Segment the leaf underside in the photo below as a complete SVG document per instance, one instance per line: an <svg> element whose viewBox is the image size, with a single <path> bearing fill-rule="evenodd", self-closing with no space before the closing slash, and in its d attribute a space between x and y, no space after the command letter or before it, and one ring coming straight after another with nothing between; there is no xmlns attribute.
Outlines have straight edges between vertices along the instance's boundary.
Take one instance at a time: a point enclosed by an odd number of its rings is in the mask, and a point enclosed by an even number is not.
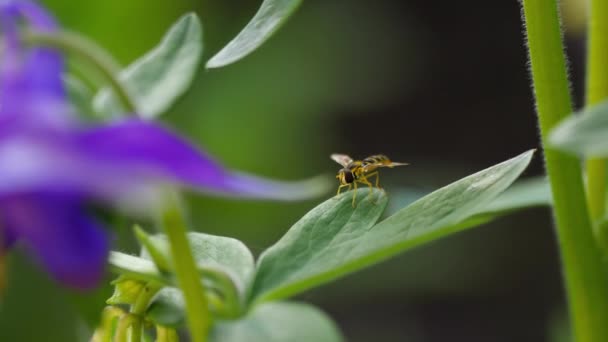
<svg viewBox="0 0 608 342"><path fill-rule="evenodd" d="M202 53L202 27L199 19L193 12L181 17L169 30L165 35L159 45L131 64L119 73L119 80L122 81L135 103L138 116L146 118L154 118L165 112L189 87L196 74ZM111 116L124 114L121 102L115 94L108 88L103 88L96 95L93 102L94 108L99 112Z"/></svg>
<svg viewBox="0 0 608 342"><path fill-rule="evenodd" d="M221 50L208 61L206 65L207 68L219 68L235 62L243 58L251 53L259 47L275 33L287 20L299 5L303 1L299 0L264 0L259 10L251 20L239 34L234 38Z"/></svg>

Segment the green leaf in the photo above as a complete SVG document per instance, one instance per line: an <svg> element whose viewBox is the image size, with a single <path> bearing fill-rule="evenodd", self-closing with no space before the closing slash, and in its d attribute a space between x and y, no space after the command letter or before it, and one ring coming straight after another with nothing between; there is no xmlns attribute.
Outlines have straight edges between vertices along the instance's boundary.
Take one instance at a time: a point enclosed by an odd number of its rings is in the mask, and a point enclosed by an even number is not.
<svg viewBox="0 0 608 342"><path fill-rule="evenodd" d="M343 341L343 337L336 326L327 315L311 305L299 303L283 302L277 302L260 305L256 307L246 316L234 321L216 321L210 335L210 342L287 342L336 342Z"/></svg>
<svg viewBox="0 0 608 342"><path fill-rule="evenodd" d="M545 176L523 179L515 183L496 198L481 208L477 214L498 216L510 213L514 211L535 207L546 206L552 205L551 189ZM412 203L428 194L430 192L424 192L419 189L406 189L391 190L391 200L388 205L385 214L392 215L402 208Z"/></svg>
<svg viewBox="0 0 608 342"><path fill-rule="evenodd" d="M118 274L125 275L132 279L144 281L157 281L164 284L168 283L167 279L163 277L156 267L154 263L148 260L138 257L118 252L110 251L109 262L112 271Z"/></svg>
<svg viewBox="0 0 608 342"><path fill-rule="evenodd" d="M552 199L551 190L547 179L543 176L519 181L514 184L495 199L482 207L478 214L487 214L500 215L509 213L513 211L534 207L547 206L552 205Z"/></svg>
<svg viewBox="0 0 608 342"><path fill-rule="evenodd" d="M599 157L604 157L608 156L608 100L598 105L592 107L586 108L581 112L562 121L556 128L552 130L549 139L551 147L576 154L581 155Z"/></svg>
<svg viewBox="0 0 608 342"><path fill-rule="evenodd" d="M211 235L202 233L190 232L187 236L191 246L194 259L200 269L208 268L225 273L232 281L243 296L252 280L255 269L255 265L253 256L249 250L241 241L231 238ZM141 256L145 259L152 259L152 258L146 246L154 246L154 252L157 256L162 255L164 259L171 263L171 256L167 239L165 235L160 234L148 237L148 244L142 248Z"/></svg>
<svg viewBox="0 0 608 342"><path fill-rule="evenodd" d="M146 312L146 317L155 323L161 325L176 328L181 326L185 321L185 302L182 294L179 289L172 287L166 287L159 291Z"/></svg>
<svg viewBox="0 0 608 342"><path fill-rule="evenodd" d="M155 118L167 110L189 87L196 73L202 52L202 29L200 21L194 13L190 13L181 17L170 29L165 35L159 45L131 64L119 74L119 78L125 85L136 104L138 115L147 118ZM98 112L114 115L123 113L120 101L109 88L104 88L98 92L94 100L94 107Z"/></svg>
<svg viewBox="0 0 608 342"><path fill-rule="evenodd" d="M114 286L114 290L113 295L105 302L111 305L128 304L130 305L135 303L142 290L144 290L146 284L141 281L132 279L122 274L119 278L112 282Z"/></svg>
<svg viewBox="0 0 608 342"><path fill-rule="evenodd" d="M209 60L206 65L207 68L215 68L222 67L235 62L243 58L254 51L273 35L286 21L299 5L303 1L299 0L264 0L259 10L243 30L220 51Z"/></svg>
<svg viewBox="0 0 608 342"><path fill-rule="evenodd" d="M280 240L261 255L250 299L256 303L287 297L361 269L409 249L487 221L487 219L474 217L484 205L498 196L517 178L530 162L533 151L529 151L519 156L467 177L438 190L426 196L372 227L387 201L383 195L375 207L367 197L353 209L350 205L350 196L340 196L329 200L314 209L292 227Z"/></svg>
<svg viewBox="0 0 608 342"><path fill-rule="evenodd" d="M162 245L163 250L159 250L158 243L139 226L135 224L134 229L135 236L138 241L142 247L140 253L141 257L148 260L152 260L158 269L163 272L168 272L171 270L169 257L169 253L167 249L166 242Z"/></svg>

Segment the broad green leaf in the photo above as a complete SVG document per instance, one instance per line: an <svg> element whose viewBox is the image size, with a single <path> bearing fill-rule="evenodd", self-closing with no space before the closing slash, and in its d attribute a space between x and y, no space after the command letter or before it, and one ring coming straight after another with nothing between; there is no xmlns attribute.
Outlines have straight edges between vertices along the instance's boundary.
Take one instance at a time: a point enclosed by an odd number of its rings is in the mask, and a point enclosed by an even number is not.
<svg viewBox="0 0 608 342"><path fill-rule="evenodd" d="M274 34L286 21L299 5L303 1L299 0L264 0L259 10L243 30L220 51L209 60L206 65L207 68L215 68L222 67L235 62L243 58L255 50Z"/></svg>
<svg viewBox="0 0 608 342"><path fill-rule="evenodd" d="M217 236L194 232L190 232L187 236L191 246L194 259L198 266L201 270L205 268L225 273L232 281L242 295L249 286L253 277L255 265L253 256L247 247L240 241L232 238ZM168 242L165 235L156 235L148 237L149 246L154 246L155 254L164 256L162 258L171 263L171 256ZM141 256L145 259L152 259L152 258L145 244L141 252Z"/></svg>
<svg viewBox="0 0 608 342"><path fill-rule="evenodd" d="M469 176L436 191L424 197L372 227L386 203L386 198L382 198L376 206L372 205L367 198L354 209L350 206L350 194L330 199L307 214L289 230L286 235L261 255L252 292L249 298L256 303L287 297L361 269L409 249L487 221L487 218L474 217L486 204L495 198L514 182L531 160L533 150L519 156Z"/></svg>
<svg viewBox="0 0 608 342"><path fill-rule="evenodd" d="M145 281L157 281L166 284L169 282L160 273L153 262L139 257L113 251L110 252L109 261L110 267L112 271L118 274L125 275L133 279Z"/></svg>
<svg viewBox="0 0 608 342"><path fill-rule="evenodd" d="M144 290L146 284L143 281L131 279L130 277L123 275L111 283L114 285L114 290L113 295L105 302L110 305L129 304L134 304L141 293L142 290Z"/></svg>
<svg viewBox="0 0 608 342"><path fill-rule="evenodd" d="M546 206L550 206L552 203L551 189L545 176L519 180L497 197L479 210L478 215L491 215L498 216L519 210L535 207ZM412 203L428 194L430 192L423 192L419 189L399 189L395 191L391 191L391 200L388 205L385 214L392 215L402 208Z"/></svg>
<svg viewBox="0 0 608 342"><path fill-rule="evenodd" d="M580 155L603 157L608 156L608 101L586 109L581 112L564 120L551 132L549 141L552 147L568 152Z"/></svg>
<svg viewBox="0 0 608 342"><path fill-rule="evenodd" d="M276 302L263 304L254 308L245 317L231 321L216 321L210 335L210 342L312 342L336 342L343 341L343 337L331 319L317 308L307 304L288 302Z"/></svg>
<svg viewBox="0 0 608 342"><path fill-rule="evenodd" d="M196 73L202 52L202 29L200 21L194 13L190 13L181 17L170 29L165 35L159 45L137 60L120 72L119 77L136 103L138 115L147 118L154 118L166 111L189 87ZM98 112L113 115L124 113L121 102L109 88L104 88L98 92L94 100L94 107Z"/></svg>
<svg viewBox="0 0 608 342"><path fill-rule="evenodd" d="M331 260L325 259L337 257L331 250L337 250L344 246L351 246L362 238L378 220L386 207L388 199L385 193L375 188L372 192L366 188L357 190L357 201L354 209L352 205L354 191L347 192L326 201L315 208L298 221L283 237L260 256L252 295L271 299L282 298L307 288L318 282L326 282L319 277L326 278L327 271L333 273L331 269L327 269L326 265L330 265L337 261L339 265L347 260ZM331 280L331 275L326 281Z"/></svg>

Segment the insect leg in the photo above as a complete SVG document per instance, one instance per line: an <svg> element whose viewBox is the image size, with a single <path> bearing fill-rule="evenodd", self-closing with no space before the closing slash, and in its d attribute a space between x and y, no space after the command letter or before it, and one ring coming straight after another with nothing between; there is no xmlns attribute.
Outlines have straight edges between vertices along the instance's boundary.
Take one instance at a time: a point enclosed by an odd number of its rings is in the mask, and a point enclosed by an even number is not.
<svg viewBox="0 0 608 342"><path fill-rule="evenodd" d="M375 182L375 187L379 189L383 189L379 186L379 172L377 171L374 172L367 175L366 176L367 180L368 179L374 176L376 177Z"/></svg>
<svg viewBox="0 0 608 342"><path fill-rule="evenodd" d="M356 195L357 187L357 182L355 182L353 183L354 187L354 190L352 203L352 207L355 208Z"/></svg>
<svg viewBox="0 0 608 342"><path fill-rule="evenodd" d="M363 176L359 179L357 181L369 186L370 190L370 192L369 196L373 196L373 187L372 183L368 180L368 177L375 175L376 175L376 177L378 172L375 172L368 175ZM375 204L377 202L373 201L371 201Z"/></svg>
<svg viewBox="0 0 608 342"><path fill-rule="evenodd" d="M342 188L348 186L348 190L352 189L351 188L351 184L343 184L339 186L338 189L336 196L340 194Z"/></svg>
<svg viewBox="0 0 608 342"><path fill-rule="evenodd" d="M365 175L367 176L363 176L359 179L357 181L362 183L368 186L369 186L371 192L373 190L373 186L372 184L368 179L369 175Z"/></svg>

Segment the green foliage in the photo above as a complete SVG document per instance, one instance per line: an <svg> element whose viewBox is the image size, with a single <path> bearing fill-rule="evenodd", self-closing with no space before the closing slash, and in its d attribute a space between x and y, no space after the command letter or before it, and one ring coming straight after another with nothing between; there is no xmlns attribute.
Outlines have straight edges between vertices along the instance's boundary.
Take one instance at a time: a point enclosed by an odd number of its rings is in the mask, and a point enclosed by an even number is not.
<svg viewBox="0 0 608 342"><path fill-rule="evenodd" d="M364 188L357 190L356 206L352 205L354 190L325 201L305 215L275 244L263 253L256 264L250 250L237 239L190 232L183 244L191 247L196 268L194 284L204 283L206 303L198 307L207 308L215 320L210 337L211 341L342 341L341 335L331 320L320 311L309 305L278 301L362 269L413 248L481 224L511 211L550 203L550 194L545 180L528 181L505 191L527 166L534 152L530 151L517 157L462 179L425 196L378 223L388 203L388 196L381 190ZM189 86L196 72L202 51L202 31L200 22L193 13L182 17L166 34L159 46L120 72L119 79L135 103L138 114L148 118L154 118L166 111ZM193 301L186 302L175 278L177 268L172 258L171 247L165 235L149 235L137 227L134 233L142 246L140 257L114 252L109 256L112 269L121 276L114 283L116 292L107 302L112 305L123 304L143 307L145 319L159 326L177 328L186 322L186 313ZM228 45L207 62L207 68L217 68L236 62L258 48L282 25L302 1L298 0L265 0L254 18ZM109 88L102 88L94 98L95 111L117 116L124 104ZM140 295L150 282L164 286L154 297L142 304ZM75 99L86 104L91 99L76 84L73 91Z"/></svg>
<svg viewBox="0 0 608 342"><path fill-rule="evenodd" d="M307 342L311 341L320 342L337 342L343 340L341 334L333 322L324 313L312 306L300 303L283 302L267 303L255 308L240 320L232 321L218 321L212 329L210 338L210 342L239 342L243 341L254 342Z"/></svg>
<svg viewBox="0 0 608 342"><path fill-rule="evenodd" d="M493 200L479 210L476 215L493 216L491 217L504 215L516 210L534 207L550 206L552 202L551 195L551 191L547 179L544 177L536 177L518 181ZM390 215L394 214L397 210L410 204L427 194L419 190L406 188L391 192L391 199L385 213Z"/></svg>
<svg viewBox="0 0 608 342"><path fill-rule="evenodd" d="M146 313L146 318L159 325L176 328L185 323L185 304L183 296L180 290L174 287L165 287L159 292L150 305Z"/></svg>
<svg viewBox="0 0 608 342"><path fill-rule="evenodd" d="M586 109L576 115L570 116L559 124L551 133L549 141L552 147L568 152L583 156L605 157L608 156L608 101Z"/></svg>
<svg viewBox="0 0 608 342"><path fill-rule="evenodd" d="M268 39L281 27L300 4L302 0L264 0L259 10L243 30L220 51L207 62L206 68L218 68L235 62L243 58L254 51Z"/></svg>
<svg viewBox="0 0 608 342"><path fill-rule="evenodd" d="M139 280L132 279L125 275L118 276L120 277L111 283L114 285L114 292L112 296L105 303L113 305L125 304L132 305L136 303L137 299L141 292L145 287L145 283Z"/></svg>
<svg viewBox="0 0 608 342"><path fill-rule="evenodd" d="M504 194L501 201L492 202L516 179L529 163L533 153L529 151L519 156L455 182L424 197L377 224L388 202L386 194L380 190L358 189L356 205L352 204L353 190L325 201L305 215L274 245L262 254L255 268L252 255L243 243L234 239L193 232L187 235L198 270L207 290L206 294L211 311L217 320L212 333L213 341L237 341L248 335L248 341L326 341L340 341L341 337L331 322L319 312L305 305L279 302L267 303L291 296L358 270L407 250L488 221L501 213L541 203L546 200L546 184L538 180L523 184ZM185 303L181 291L175 287L170 247L164 235L148 236L142 229L135 229L142 246L141 258L113 252L110 260L115 271L122 275L118 283L120 296L128 299L133 286L126 285L149 281L162 282L165 286L152 301L145 314L146 318L158 325L176 327L184 322ZM160 264L165 272L161 274L155 264ZM271 327L281 325L280 333ZM244 300L248 293L249 301Z"/></svg>
<svg viewBox="0 0 608 342"><path fill-rule="evenodd" d="M533 152L529 151L517 157L457 181L426 196L374 226L387 202L383 195L375 206L369 195L353 209L350 205L352 192L329 200L314 209L291 228L285 236L261 255L251 296L253 303L284 298L358 270L404 251L483 222L484 220L464 221L475 215L483 206L501 193L516 179L529 163Z"/></svg>
<svg viewBox="0 0 608 342"><path fill-rule="evenodd" d="M202 233L190 232L187 235L197 267L203 275L205 270L224 273L234 284L242 296L249 286L253 276L255 267L253 256L249 250L241 241L231 238L211 235ZM147 243L143 247L141 253L142 258L150 260L163 260L162 263L167 265L172 263L169 249L170 247L165 235L148 236ZM152 255L158 255L153 259Z"/></svg>
<svg viewBox="0 0 608 342"><path fill-rule="evenodd" d="M484 206L478 214L491 215L503 215L516 210L533 207L546 206L550 206L552 202L551 191L547 180L545 176L518 181L514 184L495 199Z"/></svg>
<svg viewBox="0 0 608 342"><path fill-rule="evenodd" d="M149 260L126 254L120 252L112 251L110 254L108 261L113 272L130 277L130 278L145 281L157 281L163 283L168 283L168 280L162 276L154 263Z"/></svg>
<svg viewBox="0 0 608 342"><path fill-rule="evenodd" d="M367 239L368 234L385 209L388 199L385 193L379 190L358 189L357 194L358 200L354 209L352 203L354 191L350 191L326 201L309 212L293 226L279 241L264 252L258 261L256 277L251 296L252 300L268 300L284 298L331 279L337 277L340 266L350 261L347 255L359 243L364 241L374 243Z"/></svg>
<svg viewBox="0 0 608 342"><path fill-rule="evenodd" d="M202 27L199 19L195 14L189 13L180 18L170 29L163 38L159 45L120 72L119 77L131 97L135 102L138 115L147 118L154 118L165 112L189 87L196 73L202 52ZM114 93L108 88L104 88L97 93L94 100L94 107L98 112L113 115L123 113L121 103Z"/></svg>

